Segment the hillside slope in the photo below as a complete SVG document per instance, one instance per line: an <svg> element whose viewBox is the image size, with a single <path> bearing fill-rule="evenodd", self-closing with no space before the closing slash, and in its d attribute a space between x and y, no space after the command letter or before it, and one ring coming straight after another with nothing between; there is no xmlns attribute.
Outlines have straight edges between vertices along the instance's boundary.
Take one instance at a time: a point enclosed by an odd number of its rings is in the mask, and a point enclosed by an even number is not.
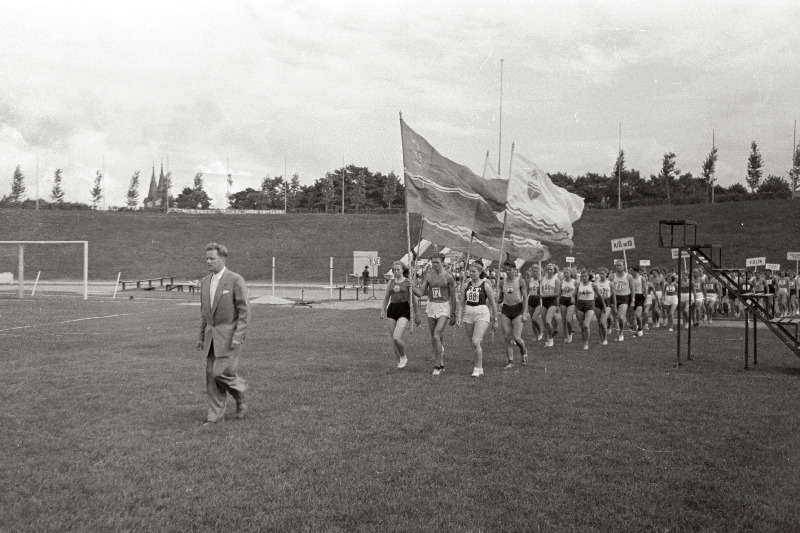
<svg viewBox="0 0 800 533"><path fill-rule="evenodd" d="M401 215L356 215L292 214L284 216L228 215L197 215L76 211L37 211L0 209L0 240L88 240L90 244L90 279L114 280L119 271L126 280L169 275L192 279L204 274L204 245L211 241L224 242L230 249L229 266L251 280L269 280L271 275L271 257L276 256L276 277L279 282L324 282L328 280L329 257L334 256L334 281L339 284L352 269L353 250L376 250L385 263L403 255L406 248L405 216ZM617 210L587 210L575 227L575 248L551 247L554 261L562 265L567 254L575 256L579 266L608 265L623 254L610 252L610 239L634 236L637 248L628 253L629 264L648 258L654 266L674 265L669 250L658 249L658 221L664 219L688 219L698 222L698 241L723 245L723 259L726 266L743 266L745 258L759 256L788 268L795 265L786 261L786 251L800 251L800 201L772 200L725 204L646 207ZM27 278L42 270L42 279L80 278L81 273L81 251L77 248L68 253L62 248L31 246L26 248L25 258ZM0 271L17 272L17 249L12 246L0 246ZM417 242L419 228L418 218L412 216L412 241Z"/></svg>

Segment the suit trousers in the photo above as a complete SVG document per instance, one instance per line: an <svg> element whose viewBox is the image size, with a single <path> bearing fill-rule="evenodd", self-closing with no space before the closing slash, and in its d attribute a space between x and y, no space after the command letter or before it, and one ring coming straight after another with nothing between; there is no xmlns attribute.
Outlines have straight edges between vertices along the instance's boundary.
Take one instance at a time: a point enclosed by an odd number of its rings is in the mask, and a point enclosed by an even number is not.
<svg viewBox="0 0 800 533"><path fill-rule="evenodd" d="M223 419L228 392L232 396L238 405L245 401L245 392L247 388L245 380L237 375L238 359L238 353L225 357L215 357L213 340L207 356L206 379L207 392L209 403L206 420L214 422Z"/></svg>

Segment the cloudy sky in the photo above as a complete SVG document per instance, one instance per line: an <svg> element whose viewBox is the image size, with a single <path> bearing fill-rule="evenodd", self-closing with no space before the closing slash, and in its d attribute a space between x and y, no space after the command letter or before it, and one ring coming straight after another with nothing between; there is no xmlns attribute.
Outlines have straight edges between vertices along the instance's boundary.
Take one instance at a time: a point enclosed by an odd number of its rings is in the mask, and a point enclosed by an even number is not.
<svg viewBox="0 0 800 533"><path fill-rule="evenodd" d="M675 151L679 169L697 174L711 147L713 129L720 155L716 173L723 186L744 181L750 142L758 142L767 172L785 177L791 161L793 123L800 113L800 2L744 2L538 1L314 2L308 1L162 2L0 2L0 194L8 194L15 165L27 175L27 197L35 197L37 158L40 196L48 200L55 168L63 169L66 200L87 202L95 172L105 165L107 205L122 205L133 171L142 172L141 199L145 196L153 163L168 162L178 193L201 170L217 207L224 201L226 168L234 174L234 190L258 186L263 176L297 172L305 184L346 162L385 172L402 170L398 115L446 156L480 172L487 149L497 164L500 125L500 62L503 58L502 168L507 170L510 145L549 172L610 173L617 153L620 123L627 164L646 175L657 174L664 152Z"/></svg>

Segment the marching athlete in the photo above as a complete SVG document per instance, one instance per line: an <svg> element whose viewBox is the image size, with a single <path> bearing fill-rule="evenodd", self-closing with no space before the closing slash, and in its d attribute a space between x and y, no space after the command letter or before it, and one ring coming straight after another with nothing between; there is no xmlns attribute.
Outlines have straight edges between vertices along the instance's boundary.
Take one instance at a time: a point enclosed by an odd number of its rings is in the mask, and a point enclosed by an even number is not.
<svg viewBox="0 0 800 533"><path fill-rule="evenodd" d="M558 298L561 288L561 280L556 276L554 263L549 263L545 268L545 275L541 281L541 294L542 306L545 312L545 317L544 322L546 341L545 347L554 347L553 339L554 333L553 321L555 315L558 311Z"/></svg>
<svg viewBox="0 0 800 533"><path fill-rule="evenodd" d="M595 305L601 309L598 321L599 332L601 339L601 344L608 345L608 336L611 325L611 318L612 308L611 310L612 287L611 282L607 279L608 271L605 267L598 269L598 280L595 284L598 290L600 302Z"/></svg>
<svg viewBox="0 0 800 533"><path fill-rule="evenodd" d="M523 365L527 363L527 351L522 336L523 323L528 319L527 294L527 285L518 270L515 263L510 260L506 260L503 265L506 274L502 284L502 290L499 297L502 303L501 312L501 323L505 338L508 362L505 368L511 368L514 364L514 358L513 343L519 348Z"/></svg>
<svg viewBox="0 0 800 533"><path fill-rule="evenodd" d="M425 273L421 286L413 289L413 293L419 297L427 294L428 300L426 312L431 333L431 343L434 351L435 365L432 374L436 376L440 375L445 369L443 358L443 333L448 321L452 327L456 322L456 304L455 281L451 274L443 269L444 254L439 254L430 260L431 269Z"/></svg>
<svg viewBox="0 0 800 533"><path fill-rule="evenodd" d="M631 301L631 295L633 292L633 285L631 279L631 275L625 272L623 263L619 261L616 265L616 270L611 277L613 292L613 301L617 311L617 318L619 325L619 331L618 342L624 341L624 331L627 320L627 311Z"/></svg>
<svg viewBox="0 0 800 533"><path fill-rule="evenodd" d="M395 261L392 266L392 270L394 277L388 284L380 315L381 319L388 318L389 322L387 328L392 339L394 352L397 359L397 368L401 369L405 367L408 361L405 351L406 347L402 337L411 318L411 304L408 300L412 300L414 310L415 322L418 326L422 320L417 310L417 298L412 294L410 281L407 277L409 269L400 261Z"/></svg>
<svg viewBox="0 0 800 533"><path fill-rule="evenodd" d="M533 333L536 340L542 340L544 333L544 326L542 320L543 310L540 293L541 277L541 273L538 265L534 265L530 270L530 278L528 282L528 307Z"/></svg>
<svg viewBox="0 0 800 533"><path fill-rule="evenodd" d="M573 331L572 322L575 312L575 294L576 288L575 279L573 279L571 269L566 268L562 272L563 276L560 289L559 304L560 311L564 328L564 343L572 343Z"/></svg>
<svg viewBox="0 0 800 533"><path fill-rule="evenodd" d="M584 351L589 349L589 342L591 322L595 314L595 300L603 302L602 298L598 289L595 284L589 281L589 273L585 270L580 273L580 282L576 289L577 295L576 306L577 319L580 325Z"/></svg>
<svg viewBox="0 0 800 533"><path fill-rule="evenodd" d="M480 377L484 375L483 366L482 339L490 324L495 331L498 326L498 321L494 290L490 282L485 279L482 266L477 262L472 262L469 267L467 273L469 281L465 285L459 322L465 324L465 329L473 348L473 370L472 377Z"/></svg>

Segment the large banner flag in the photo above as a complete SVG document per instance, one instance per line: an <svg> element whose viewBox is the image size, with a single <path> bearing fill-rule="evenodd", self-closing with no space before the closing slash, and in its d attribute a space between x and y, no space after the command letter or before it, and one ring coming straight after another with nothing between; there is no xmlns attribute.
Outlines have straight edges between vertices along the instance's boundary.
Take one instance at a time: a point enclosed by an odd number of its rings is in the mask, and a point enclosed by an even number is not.
<svg viewBox="0 0 800 533"><path fill-rule="evenodd" d="M485 180L465 166L456 163L442 156L423 138L406 125L401 117L401 128L407 212L421 214L426 221L435 221L463 227L480 235L498 237L502 235L503 225L496 215L505 208L507 183L503 180Z"/></svg>
<svg viewBox="0 0 800 533"><path fill-rule="evenodd" d="M500 255L501 237L486 237L478 234L472 235L470 228L444 222L426 220L423 223L422 234L423 238L454 250L462 252L469 252L471 257L474 257L497 261ZM550 256L549 250L538 241L507 233L503 250L513 257L532 262L549 260Z"/></svg>
<svg viewBox="0 0 800 533"><path fill-rule="evenodd" d="M506 234L521 235L544 242L572 246L573 229L572 224L581 217L584 207L584 201L581 197L553 184L549 176L530 161L518 154L514 154L512 158L506 206Z"/></svg>

